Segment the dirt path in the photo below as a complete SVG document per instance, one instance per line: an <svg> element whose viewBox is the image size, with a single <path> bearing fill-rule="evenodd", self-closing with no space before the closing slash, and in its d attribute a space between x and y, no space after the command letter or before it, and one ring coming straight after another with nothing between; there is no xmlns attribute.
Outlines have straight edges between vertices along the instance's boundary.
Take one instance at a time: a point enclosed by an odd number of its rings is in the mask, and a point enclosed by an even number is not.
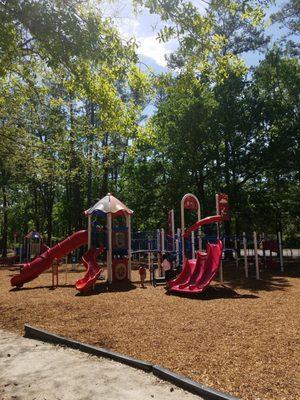
<svg viewBox="0 0 300 400"><path fill-rule="evenodd" d="M73 400L77 399L84 400L103 399L110 400L125 399L136 400L150 399L163 400L192 400L200 397L195 396L156 378L152 375L109 360L87 355L74 350L52 345L21 337L15 334L0 330L0 400Z"/></svg>

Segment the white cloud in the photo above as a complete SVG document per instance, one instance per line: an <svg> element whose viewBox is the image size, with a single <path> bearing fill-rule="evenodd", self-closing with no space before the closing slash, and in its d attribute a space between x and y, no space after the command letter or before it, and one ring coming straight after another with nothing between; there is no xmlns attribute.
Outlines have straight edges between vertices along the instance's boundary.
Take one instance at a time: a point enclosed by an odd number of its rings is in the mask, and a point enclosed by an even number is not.
<svg viewBox="0 0 300 400"><path fill-rule="evenodd" d="M117 25L121 33L124 38L128 39L132 37L137 37L138 35L140 25L140 21L138 20L139 19L126 17L127 18L123 18L119 21L117 21Z"/></svg>
<svg viewBox="0 0 300 400"><path fill-rule="evenodd" d="M157 33L164 25L158 15L152 14L145 8L136 14L134 13L131 0L116 0L113 2L107 1L107 7L101 11L107 16L112 18L124 39L135 38L138 45L137 52L140 56L150 58L160 67L166 68L167 64L165 56L170 54L174 49L178 47L178 42L174 40L164 43L159 42L156 38Z"/></svg>
<svg viewBox="0 0 300 400"><path fill-rule="evenodd" d="M158 41L154 35L151 36L143 37L141 37L137 39L139 46L137 51L138 53L139 54L153 59L159 66L166 67L167 63L165 57L165 55L171 54L169 48L168 50L165 44Z"/></svg>

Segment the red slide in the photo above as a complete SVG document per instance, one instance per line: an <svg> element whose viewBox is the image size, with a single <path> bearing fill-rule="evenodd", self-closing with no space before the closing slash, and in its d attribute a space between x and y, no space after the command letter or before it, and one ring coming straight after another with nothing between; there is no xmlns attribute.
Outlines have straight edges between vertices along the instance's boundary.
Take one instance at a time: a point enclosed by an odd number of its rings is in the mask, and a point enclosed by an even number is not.
<svg viewBox="0 0 300 400"><path fill-rule="evenodd" d="M178 276L173 280L169 282L169 288L172 289L173 287L177 287L180 285L184 285L188 284L189 281L191 276L194 272L196 267L196 259L187 259L186 258L184 267Z"/></svg>
<svg viewBox="0 0 300 400"><path fill-rule="evenodd" d="M87 243L88 239L88 234L87 230L82 230L77 232L76 232L59 243L51 248L48 249L43 253L35 258L32 262L24 264L23 263L24 267L20 274L14 276L11 280L11 285L19 287L23 286L23 284L31 281L39 276L40 274L51 266L54 259L59 259L64 256L68 254L75 249Z"/></svg>
<svg viewBox="0 0 300 400"><path fill-rule="evenodd" d="M177 278L169 283L171 292L184 293L199 293L205 290L213 279L217 272L220 264L222 253L222 247L223 249L222 241L218 240L217 244L207 244L207 253L198 252L197 256L197 260L187 260L184 269Z"/></svg>
<svg viewBox="0 0 300 400"><path fill-rule="evenodd" d="M91 248L91 249L86 252L82 258L82 260L87 271L86 272L85 276L81 279L77 280L76 285L76 289L81 292L84 292L90 289L93 285L97 279L101 271L101 269L98 265L96 259L97 256L102 252L103 252L104 248L102 247L98 249L94 247Z"/></svg>

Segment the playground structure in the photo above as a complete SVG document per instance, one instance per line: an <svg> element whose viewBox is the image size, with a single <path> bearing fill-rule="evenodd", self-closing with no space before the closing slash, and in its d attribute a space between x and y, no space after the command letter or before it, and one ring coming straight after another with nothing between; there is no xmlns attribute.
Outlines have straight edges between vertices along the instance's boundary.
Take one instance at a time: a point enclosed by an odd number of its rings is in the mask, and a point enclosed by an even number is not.
<svg viewBox="0 0 300 400"><path fill-rule="evenodd" d="M19 257L19 263L25 262L29 262L38 255L42 252L46 250L46 246L43 242L43 238L39 232L34 230L30 230L24 237L22 243L18 246L16 245L17 235L14 235L15 245L15 255Z"/></svg>
<svg viewBox="0 0 300 400"><path fill-rule="evenodd" d="M260 279L261 270L276 268L284 272L283 252L283 248L276 239L264 239L264 234L250 233L243 232L241 235L220 235L223 245L222 264L224 261L226 252L232 253L232 259L228 260L229 263L234 263L237 270L243 267L245 279L253 275L256 279ZM156 232L139 232L138 237L135 234L132 239L133 247L132 253L133 257L140 254L144 254L144 259L138 258L132 262L137 265L141 262L145 264L150 271L155 270L159 278L163 277L163 272L160 267L160 254L169 253L175 257L174 266L179 267L182 263L182 240L181 229L178 229L173 237L166 233L165 229L161 229ZM199 239L195 232L192 238L185 238L185 248L187 249L189 258L196 259L191 254L196 254L199 250ZM202 248L205 243L216 241L217 235L207 235L201 234L201 238ZM222 273L222 268L220 268L220 276ZM222 276L219 281L223 281ZM281 233L278 233L279 238ZM155 280L151 279L152 283Z"/></svg>
<svg viewBox="0 0 300 400"><path fill-rule="evenodd" d="M239 280L235 281L235 268L230 268L227 275L225 271L227 281L230 273L234 283L225 287L219 285L207 291L202 298L210 301L192 301L169 297L167 301L163 290L149 288L144 291L135 290L129 294L125 293L121 294L122 303L127 303L127 308L122 309L122 315L126 316L125 320L128 327L122 323L122 330L126 338L122 349L123 353L129 353L127 337L135 337L131 342L136 342L137 337L133 336L136 327L134 323L136 316L136 310L142 309L139 319L143 321L139 326L144 330L137 329L138 335L143 338L143 343L152 343L153 330L148 328L157 322L157 312L152 313L153 307L147 307L147 304L159 305L160 315L164 315L164 326L170 327L169 331L177 332L178 327L182 327L180 335L185 338L183 344L185 348L190 348L191 338L196 349L197 344L201 342L201 352L209 354L215 343L215 332L220 333L218 337L221 342L225 334L239 342L239 349L243 351L245 347L241 340L245 336L239 334L239 329L232 337L232 327L243 327L242 323L245 321L244 328L239 328L251 335L253 343L258 336L258 342L261 342L261 333L265 342L270 342L270 347L266 348L264 355L265 365L269 365L268 361L270 356L269 350L273 345L272 337L264 332L274 332L274 321L277 322L278 332L282 332L282 323L285 323L285 314L290 306L287 300L291 296L282 296L281 287L289 291L288 284L280 284L285 280L274 281L274 286L271 281L263 282L251 282L252 288L259 291L259 301L257 294L249 293L249 287L245 287L243 281L240 286L236 286ZM134 257L138 256L145 251L146 259L151 264L158 260L163 251L173 251L177 259L182 258L182 237L184 237L186 259L182 273L174 280L170 282L170 292L185 295L201 293L207 288L211 281L221 269L218 265L218 260L225 249L229 250L236 249L233 261L237 262L238 268L245 258L248 262L248 271L250 276L255 270L255 253L259 262L263 262L264 257L269 257L269 251L273 253L278 250L277 246L272 247L273 250L268 250L269 243L264 235L233 235L229 237L222 235L222 229L219 229L220 239L223 243L223 250L220 242L212 243L217 237L214 233L217 221L210 219L206 225L202 223L198 225L198 221L183 232L173 229L174 237L166 229L152 232L134 234L131 247ZM80 335L85 325L84 335L89 335L92 331L95 338L99 336L99 309L103 309L103 303L110 311L109 320L107 324L107 314L101 324L101 329L107 336L107 328L116 329L111 336L119 334L119 317L116 313L120 306L120 295L116 293L106 295L86 297L83 301L76 301L76 307L72 307L73 302L71 290L61 290L53 292L47 297L45 290L23 291L21 297L27 301L22 302L23 309L18 308L18 312L28 316L24 304L28 310L33 292L41 302L35 312L40 314L41 327L45 319L52 330L62 332L66 335L71 333L66 329L73 329L74 335L78 333L78 324L69 324L70 316L61 310L74 310L76 314L72 316L73 320L81 322ZM92 218L90 222L90 236L91 248L97 239L96 229L93 223L93 217L96 218L96 214L92 214ZM280 288L272 292L272 298L277 295L276 307L269 310L270 297L268 289L276 286ZM54 298L55 303L63 302L62 308L54 307L56 314L47 315ZM169 338L164 343L166 349L170 342L169 335L165 335L164 331L156 330L158 337ZM261 345L257 345L255 353L260 354L257 358L257 365L261 365ZM18 306L19 296L7 295L8 301L14 301ZM47 285L47 273L39 281L39 286ZM151 346L150 353L156 352L161 353L161 346ZM194 231L194 247L195 259L189 259L189 253L193 254L193 244L191 238ZM176 359L181 359L182 346L172 361L175 365ZM89 265L89 255L82 257L88 271ZM199 238L203 249L207 243L207 250L206 254L198 249L199 245ZM223 365L223 353L221 358L216 360L215 365ZM238 352L248 360L248 354L246 350L244 353ZM93 253L95 257L91 260L92 264L96 263L97 254ZM235 368L230 376L231 380L237 373ZM206 338L212 336L214 338L207 344ZM279 309L283 301L287 302L286 306ZM266 371L265 366L262 370L264 381ZM121 259L121 254L115 254L116 259ZM231 287L235 289L240 288L239 293L234 292ZM251 321L255 321L255 329L252 328ZM284 342L285 336L281 336L280 342ZM123 241L124 235L120 235L119 240ZM278 311L283 317L278 320ZM203 334L199 342L199 332ZM202 342L207 346L202 350ZM242 246L245 239L245 252ZM201 238L197 237L201 229ZM209 321L209 324L203 324L203 321ZM266 325L266 318L271 321ZM285 354L284 349L278 354ZM214 228L207 231L205 227ZM252 272L250 263L254 265ZM85 279L83 279L83 287L85 287ZM252 318L244 318L246 314ZM259 331L256 327L260 322ZM81 315L85 315L84 322ZM293 331L289 337L293 338ZM252 305L258 302L258 306ZM292 320L288 325L292 326ZM77 281L78 286L82 283ZM229 300L236 298L240 300ZM227 363L225 369L229 368ZM243 369L241 364L239 370ZM119 225L114 228L119 229ZM56 319L52 315L57 315ZM103 328L102 323L106 323ZM261 332L260 336L256 332Z"/></svg>
<svg viewBox="0 0 300 400"><path fill-rule="evenodd" d="M152 283L156 282L160 279L165 284L164 273L161 267L161 256L168 251L173 257L175 266L179 270L183 268L176 285L172 285L174 291L181 289L180 285L186 285L191 288L195 282L199 285L201 275L209 283L219 269L219 281L223 282L223 267L222 256L227 251L231 251L234 255L235 263L238 268L242 258L244 262L245 278L249 278L249 269L253 267L256 279L260 279L260 269L265 266L272 267L278 264L272 258L272 252L279 253L281 270L283 270L283 257L281 239L279 234L279 243L271 242L262 235L258 239L255 231L252 237L253 249L251 255L248 246L250 239L244 232L242 236L234 236L228 237L220 235L219 223L229 218L228 199L226 195L216 195L216 215L201 219L200 203L196 196L188 192L181 200L181 228L175 231L174 210L169 211L168 232L163 229L159 229L154 232L137 232L131 236L131 216L134 212L113 196L108 194L85 212L88 222L87 230L76 232L49 249L42 242L41 235L34 231L29 232L26 236L26 246L27 262L20 265L20 274L15 276L11 280L11 285L19 287L34 279L44 271L52 266L52 286L54 286L54 275L58 286L58 261L80 247L87 245L87 251L82 258L86 271L85 276L76 282L76 289L83 292L93 287L102 270L96 260L102 253L106 253L107 282L111 284L115 282L131 281L131 273L132 265L138 266L142 262L148 266ZM189 228L185 228L185 210L193 210L197 216L197 222ZM216 225L215 234L201 232L201 228L209 225ZM227 247L227 242L234 243L234 247ZM207 255L203 251L204 244L207 248ZM142 256L146 257L146 262L141 260ZM208 263L203 262L205 256ZM211 273L208 280L206 274ZM259 255L262 249L263 255Z"/></svg>
<svg viewBox="0 0 300 400"><path fill-rule="evenodd" d="M280 231L277 235L278 240L271 240L266 238L264 234L258 235L255 231L247 235L245 231L240 235L233 235L227 236L220 233L219 225L216 224L216 233L205 233L201 231L201 226L197 229L193 230L189 230L189 234L184 234L185 230L185 221L184 210L194 210L197 214L198 221L201 217L201 213L200 204L197 197L189 193L184 195L181 201L181 228L175 229L174 216L174 209L170 210L168 214L168 232L163 229L159 229L155 232L139 232L133 235L132 244L133 254L148 254L148 258L147 262L149 270L154 272L151 276L151 281L155 283L155 270L160 280L163 276L163 272L160 267L160 255L167 252L174 255L175 263L176 268L184 264L183 261L186 254L189 259L195 260L197 252L201 252L204 245L211 242L216 242L219 237L223 244L222 258L220 268L219 280L223 283L223 263L226 253L232 254L237 270L243 264L245 277L249 279L249 275L254 275L256 279L260 279L260 272L262 269L280 267L281 272L284 271L282 242ZM228 196L221 194L216 194L216 215L221 215L223 220L229 220ZM274 252L279 256L279 262L271 257Z"/></svg>
<svg viewBox="0 0 300 400"><path fill-rule="evenodd" d="M76 289L82 292L89 290L94 284L100 274L101 270L95 258L105 250L107 257L106 263L108 274L108 283L112 283L117 280L119 281L131 278L131 223L130 219L133 212L111 194L110 193L85 212L85 214L88 218L88 229L76 232L62 241L36 257L33 261L23 264L20 273L11 279L11 286L21 287L24 284L38 277L41 273L49 268L61 258L75 250L77 248L87 244L89 248L83 257L83 262L86 269L86 273L84 277L76 282ZM106 229L102 229L105 233L102 243L96 243L102 230L92 226L93 218L98 216L106 218ZM119 217L125 219L126 226L113 227L113 220Z"/></svg>
<svg viewBox="0 0 300 400"><path fill-rule="evenodd" d="M92 226L93 218L98 216L106 218L106 231L104 228L104 243L102 244L103 250L106 248L106 262L108 274L108 283L113 283L113 281L131 280L131 216L134 212L109 193L105 197L100 200L92 207L85 212L85 214L88 218L88 249L97 248L95 241L97 238L97 231L92 232ZM118 217L122 224L121 226L119 221L119 226L113 226Z"/></svg>

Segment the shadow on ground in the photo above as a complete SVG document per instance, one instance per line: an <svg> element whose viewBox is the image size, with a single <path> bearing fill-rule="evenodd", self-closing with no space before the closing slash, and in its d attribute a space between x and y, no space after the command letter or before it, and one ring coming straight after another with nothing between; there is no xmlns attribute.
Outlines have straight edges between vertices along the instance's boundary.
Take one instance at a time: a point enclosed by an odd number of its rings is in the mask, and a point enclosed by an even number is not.
<svg viewBox="0 0 300 400"><path fill-rule="evenodd" d="M106 282L97 282L94 287L94 288L89 291L81 293L77 293L76 296L80 296L81 297L98 295L102 293L115 292L126 292L137 289L137 286L133 284L130 282L123 282L115 283L110 285Z"/></svg>
<svg viewBox="0 0 300 400"><path fill-rule="evenodd" d="M252 294L241 294L229 287L224 285L220 285L216 286L210 286L202 293L198 294L198 299L206 300L210 300L222 298L239 299L255 299L259 298L259 296Z"/></svg>
<svg viewBox="0 0 300 400"><path fill-rule="evenodd" d="M267 291L283 291L287 288L291 286L291 282L289 282L287 278L298 278L300 275L300 270L299 265L285 265L285 271L283 272L277 269L273 270L269 269L262 269L260 272L260 278L258 281L255 277L255 271L249 269L249 277L250 278L246 279L244 273L243 268L237 269L231 266L228 267L224 266L224 282L229 286L234 289L243 289L248 290L252 292Z"/></svg>
<svg viewBox="0 0 300 400"><path fill-rule="evenodd" d="M166 293L170 295L172 294L179 297L183 297L192 299L197 300L211 300L228 298L231 299L256 299L260 297L253 294L240 294L231 288L227 286L223 285L218 285L216 286L210 286L206 288L204 292L196 294L190 293L192 294L178 293Z"/></svg>
<svg viewBox="0 0 300 400"><path fill-rule="evenodd" d="M49 285L30 287L14 287L9 290L11 292L25 291L36 290L54 290L60 288L73 288L75 287L74 284L63 284L53 287L51 286L53 285Z"/></svg>
<svg viewBox="0 0 300 400"><path fill-rule="evenodd" d="M256 293L260 291L279 291L277 290L283 291L287 288L291 286L291 285L285 277L269 276L265 276L258 280L254 278L249 278L244 280L232 281L225 281L229 286L234 289L244 289Z"/></svg>

